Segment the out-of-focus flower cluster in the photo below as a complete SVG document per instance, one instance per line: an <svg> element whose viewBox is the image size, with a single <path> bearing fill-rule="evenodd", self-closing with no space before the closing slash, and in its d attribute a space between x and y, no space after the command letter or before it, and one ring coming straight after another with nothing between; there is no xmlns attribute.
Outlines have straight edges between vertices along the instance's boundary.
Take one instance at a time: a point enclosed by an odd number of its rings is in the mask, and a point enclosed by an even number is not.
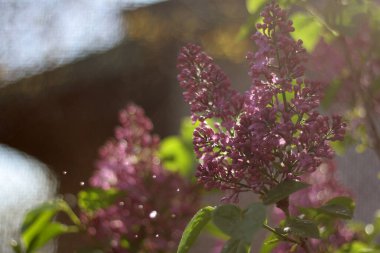
<svg viewBox="0 0 380 253"><path fill-rule="evenodd" d="M201 160L197 172L198 180L208 188L217 188L231 191L233 196L237 196L239 192L250 191L263 195L276 185L284 180L297 178L316 169L325 158L331 158L334 154L328 142L342 139L345 125L338 116L330 118L320 115L316 110L320 103L321 91L319 84L304 78L304 65L307 58L301 41L294 41L290 34L294 29L285 12L272 2L262 11L263 23L257 25L258 32L252 36L252 40L257 44L257 52L248 54L252 84L249 90L242 94L232 89L229 80L218 66L197 45L189 45L183 48L178 56L179 82L184 90L184 99L190 104L193 120L199 120L200 124L194 132L194 144L196 155ZM211 119L214 123L210 125L206 119Z"/></svg>
<svg viewBox="0 0 380 253"><path fill-rule="evenodd" d="M352 106L358 103L364 103L365 96L369 96L374 104L376 112L380 113L380 94L377 89L375 83L380 75L380 56L376 49L377 46L375 37L379 35L372 31L368 24L364 23L359 30L350 35L342 35L332 42L328 43L321 39L311 54L308 70L310 77L321 82L325 85L329 85L334 81L338 81L342 86L339 88L336 100L341 103Z"/></svg>
<svg viewBox="0 0 380 253"><path fill-rule="evenodd" d="M380 98L379 85L378 81L380 77L380 52L377 48L377 39L380 35L376 29L372 29L368 21L362 21L360 28L349 35L342 34L332 42L326 43L323 39L317 44L311 56L311 60L307 71L310 78L321 81L330 95L329 104L336 111L341 111L345 112L345 117L351 122L349 130L351 137L360 142L365 146L371 145L377 150L380 156L380 137L376 125L376 119L380 111ZM369 138L362 132L366 132L371 137Z"/></svg>
<svg viewBox="0 0 380 253"><path fill-rule="evenodd" d="M144 114L142 109L134 105L130 105L119 113L121 126L117 127L115 133L115 138L106 143L100 150L100 159L97 164L97 169L90 181L91 186L106 189L116 189L125 194L118 202L104 209L100 209L91 217L84 217L90 235L109 240L111 252L135 253L140 252L174 252L178 243L184 227L197 208L198 196L196 188L178 175L164 170L157 155L159 140L157 136L151 135L152 123Z"/></svg>
<svg viewBox="0 0 380 253"><path fill-rule="evenodd" d="M316 170L313 173L302 176L302 180L310 184L311 186L295 193L290 196L289 201L289 211L292 216L297 216L301 214L299 208L317 208L321 206L331 199L340 196L344 196L351 197L351 193L338 182L336 178L336 165L331 161L323 164ZM327 224L331 227L324 229L331 231L326 235L322 234L322 238L318 240L316 239L310 239L309 247L313 250L311 252L322 253L330 252L334 249L338 248L345 243L349 242L354 239L355 234L340 220L334 220L331 224ZM290 243L282 242L274 251L274 253L282 253L289 252L293 245ZM275 207L274 212L273 219L276 223L285 218L283 211ZM304 253L303 249L299 247L295 253Z"/></svg>

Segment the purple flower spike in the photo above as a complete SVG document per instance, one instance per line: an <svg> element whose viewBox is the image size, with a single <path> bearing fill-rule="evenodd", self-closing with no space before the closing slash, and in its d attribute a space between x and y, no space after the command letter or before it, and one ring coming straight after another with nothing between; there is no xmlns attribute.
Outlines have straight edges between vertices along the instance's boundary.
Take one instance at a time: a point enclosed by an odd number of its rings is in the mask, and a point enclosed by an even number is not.
<svg viewBox="0 0 380 253"><path fill-rule="evenodd" d="M187 45L181 51L178 58L179 82L184 91L185 101L189 103L193 119L201 121L194 133L194 148L200 163L197 172L198 180L208 189L216 188L231 191L230 197L237 197L240 192L252 191L262 196L275 186L287 179L299 178L303 175L312 172L326 159L330 159L334 154L328 141L342 140L345 130L345 125L339 116L334 116L332 120L328 117L320 115L316 109L320 105L321 85L303 78L307 56L301 40L295 42L289 34L294 31L292 23L287 17L287 13L272 1L262 12L263 23L257 25L258 32L252 36L252 40L257 44L257 51L248 54L252 84L250 89L241 95L230 87L230 82L218 66L196 45ZM206 122L205 119L211 119L215 123Z"/></svg>
<svg viewBox="0 0 380 253"><path fill-rule="evenodd" d="M183 230L198 206L199 195L196 187L177 175L164 169L157 154L159 141L158 137L150 133L153 127L152 123L145 115L142 109L134 105L130 105L119 113L120 124L115 131L115 137L105 144L100 150L100 159L97 164L97 169L89 182L91 186L106 189L114 188L126 194L116 203L104 209L100 209L91 217L83 215L83 221L87 225L89 234L106 242L108 246L108 252L126 253L147 252L157 253L162 252L175 252L177 246Z"/></svg>
<svg viewBox="0 0 380 253"><path fill-rule="evenodd" d="M190 105L192 114L192 119L203 121L209 118L219 118L223 120L228 127L230 121L238 112L242 103L239 93L231 88L229 79L227 77L217 65L215 65L213 59L203 52L199 46L190 44L182 49L178 57L178 61L177 68L179 69L178 80L181 86L185 90L183 93L185 100Z"/></svg>

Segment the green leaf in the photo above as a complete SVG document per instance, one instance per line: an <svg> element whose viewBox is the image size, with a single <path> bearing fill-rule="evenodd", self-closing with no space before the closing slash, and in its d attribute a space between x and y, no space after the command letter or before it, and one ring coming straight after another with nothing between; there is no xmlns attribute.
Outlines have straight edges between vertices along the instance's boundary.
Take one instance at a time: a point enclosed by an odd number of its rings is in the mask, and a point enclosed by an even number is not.
<svg viewBox="0 0 380 253"><path fill-rule="evenodd" d="M37 249L33 244L39 234L41 234L45 227L49 224L60 209L54 200L53 202L44 203L36 208L27 213L22 226L21 231L22 237L22 241L27 252L32 252Z"/></svg>
<svg viewBox="0 0 380 253"><path fill-rule="evenodd" d="M23 222L21 230L25 234L26 230L30 230L33 226L36 226L36 223L39 222L41 223L46 220L50 220L60 209L59 205L57 205L55 201L50 202L44 203L37 207L29 211L26 215Z"/></svg>
<svg viewBox="0 0 380 253"><path fill-rule="evenodd" d="M223 248L221 253L248 253L250 249L250 245L247 243L241 240L237 239L230 239L230 240L226 242Z"/></svg>
<svg viewBox="0 0 380 253"><path fill-rule="evenodd" d="M82 211L83 211L91 215L92 213L101 208L105 208L113 204L123 193L115 189L110 189L106 190L98 188L89 188L78 193L78 204Z"/></svg>
<svg viewBox="0 0 380 253"><path fill-rule="evenodd" d="M62 211L68 214L71 219L78 225L77 217L72 215L72 211L67 204L67 203L62 200L58 199L50 202L45 203L28 212L26 216L22 225L21 232L22 243L23 243L26 253L30 253L34 252L45 245L49 241L54 238L62 234L66 233L77 232L79 227L75 226L68 226L52 221L58 212Z"/></svg>
<svg viewBox="0 0 380 253"><path fill-rule="evenodd" d="M290 233L303 237L320 238L319 231L318 227L317 226L313 221L300 219L296 218L290 218L286 220L286 224L285 226L290 228Z"/></svg>
<svg viewBox="0 0 380 253"><path fill-rule="evenodd" d="M53 222L46 224L46 225L33 239L29 245L27 252L33 252L36 250L41 248L47 243L51 240L60 235L68 233L77 232L78 232L78 229L74 226L70 227L60 223L54 222Z"/></svg>
<svg viewBox="0 0 380 253"><path fill-rule="evenodd" d="M353 216L355 206L354 202L351 198L347 197L337 197L330 200L324 205L317 209L321 212L341 218L346 219L351 219Z"/></svg>
<svg viewBox="0 0 380 253"><path fill-rule="evenodd" d="M214 207L207 206L199 210L194 216L188 224L185 229L178 247L177 253L184 253L188 252L195 241L199 235L201 231L206 225L210 220L214 211Z"/></svg>
<svg viewBox="0 0 380 253"><path fill-rule="evenodd" d="M213 214L213 222L220 230L233 238L245 241L246 243L250 243L252 239L253 234L262 227L263 221L264 223L266 217L266 213L265 206L260 203L253 203L244 211L234 205L223 205L216 208Z"/></svg>
<svg viewBox="0 0 380 253"><path fill-rule="evenodd" d="M242 234L238 237L248 243L252 241L252 237L255 232L262 228L264 222L266 218L266 209L264 205L260 203L253 203L248 207L244 213L243 218L239 225L239 233Z"/></svg>
<svg viewBox="0 0 380 253"><path fill-rule="evenodd" d="M243 214L241 209L240 208L236 206L231 204L227 204L227 205L218 206L213 213L212 220L213 218L213 223L223 232L228 235L232 237L234 236L237 230L242 219Z"/></svg>
<svg viewBox="0 0 380 253"><path fill-rule="evenodd" d="M305 188L309 186L308 184L298 181L291 180L287 180L282 182L270 190L263 198L263 204L268 205L276 203L281 200L284 199L293 193Z"/></svg>
<svg viewBox="0 0 380 253"><path fill-rule="evenodd" d="M254 14L261 10L263 8L267 1L265 0L246 0L246 7L248 11L250 14Z"/></svg>
<svg viewBox="0 0 380 253"><path fill-rule="evenodd" d="M188 176L191 174L193 167L193 159L192 155L180 138L174 136L170 136L162 140L160 146L159 152L159 156L162 162L164 167L170 171L177 172L184 176Z"/></svg>
<svg viewBox="0 0 380 253"><path fill-rule="evenodd" d="M206 226L205 228L207 232L218 239L225 241L227 241L229 238L226 234L221 231L213 222L209 222Z"/></svg>
<svg viewBox="0 0 380 253"><path fill-rule="evenodd" d="M300 12L298 12L293 14L290 18L293 22L293 26L295 27L295 31L291 34L294 39L299 40L297 39L302 39L305 49L309 52L311 52L314 48L318 41L321 35L324 27L311 16L306 13Z"/></svg>

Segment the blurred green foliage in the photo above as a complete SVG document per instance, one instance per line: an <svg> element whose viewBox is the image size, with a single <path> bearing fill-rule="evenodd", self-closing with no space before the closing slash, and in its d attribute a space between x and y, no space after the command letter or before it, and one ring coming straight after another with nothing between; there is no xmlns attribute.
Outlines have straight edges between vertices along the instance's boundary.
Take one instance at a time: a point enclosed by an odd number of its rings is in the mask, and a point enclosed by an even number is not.
<svg viewBox="0 0 380 253"><path fill-rule="evenodd" d="M45 203L44 203L28 212L22 225L21 232L21 241L12 245L14 251L18 253L30 253L37 252L51 240L63 234L79 232L81 225L80 221L66 202L60 199L58 199ZM70 219L73 225L66 225L55 221L56 216L60 213L65 213Z"/></svg>

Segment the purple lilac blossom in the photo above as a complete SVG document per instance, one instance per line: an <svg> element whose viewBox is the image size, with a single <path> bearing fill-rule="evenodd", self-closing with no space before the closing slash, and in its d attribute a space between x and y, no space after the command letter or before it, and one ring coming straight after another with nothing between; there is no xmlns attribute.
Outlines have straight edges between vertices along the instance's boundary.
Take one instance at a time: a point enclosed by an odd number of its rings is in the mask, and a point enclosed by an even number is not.
<svg viewBox="0 0 380 253"><path fill-rule="evenodd" d="M295 41L289 36L294 29L285 12L276 3L272 2L262 11L263 23L257 25L258 32L253 35L252 40L257 44L257 51L248 54L252 84L249 90L241 94L231 88L229 80L211 57L206 55L198 45L187 45L180 51L177 66L179 70L178 81L183 89L185 101L189 103L193 119L201 122L194 132L193 139L194 147L197 157L200 161L196 175L199 181L208 189L216 188L230 192L229 198L237 197L240 192L252 191L262 196L276 185L288 179L296 179L303 175L314 171L324 159L332 158L334 153L329 145L329 141L341 140L344 134L345 125L339 116L328 117L320 115L317 110L320 102L321 88L319 84L304 78L304 67L307 56L301 40ZM213 125L206 119L212 119Z"/></svg>
<svg viewBox="0 0 380 253"><path fill-rule="evenodd" d="M310 207L316 208L321 206L331 199L340 196L345 196L350 197L353 195L336 180L336 167L333 161L328 162L324 163L316 170L310 174L303 175L302 180L310 184L311 186L295 193L290 196L289 201L289 207L290 215L297 216L301 214L299 207L305 208ZM330 226L332 226L333 233L326 235L322 234L322 238L320 240L314 239L309 239L309 248L316 253L323 253L332 252L344 244L354 239L355 234L347 227L343 221L339 220L335 220ZM289 252L293 245L292 243L283 242L272 252L277 253L282 253ZM277 223L285 218L283 211L278 208L274 208L273 217L273 222ZM305 253L305 251L301 248L299 246L295 253Z"/></svg>
<svg viewBox="0 0 380 253"><path fill-rule="evenodd" d="M99 239L108 240L109 246L109 252L125 253L154 252L175 252L178 243L184 227L194 213L198 206L198 192L196 188L177 174L164 170L157 154L159 142L159 138L150 133L153 127L152 123L145 115L142 109L134 105L130 105L119 113L120 126L116 128L115 137L106 143L100 150L100 159L97 164L97 169L90 180L90 185L104 189L116 189L126 193L116 203L104 209L97 210L93 216L84 216L83 220L87 225L89 234ZM128 241L129 247L125 245L124 240Z"/></svg>

